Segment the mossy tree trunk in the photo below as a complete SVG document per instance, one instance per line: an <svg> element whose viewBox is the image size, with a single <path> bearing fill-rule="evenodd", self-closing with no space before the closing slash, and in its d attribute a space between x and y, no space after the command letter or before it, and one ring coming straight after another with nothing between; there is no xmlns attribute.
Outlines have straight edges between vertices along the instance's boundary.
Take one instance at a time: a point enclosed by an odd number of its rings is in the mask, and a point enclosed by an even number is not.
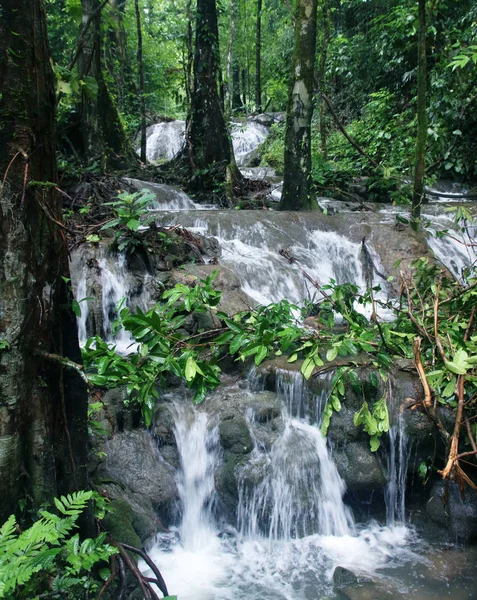
<svg viewBox="0 0 477 600"><path fill-rule="evenodd" d="M77 372L64 370L59 363L46 359L46 355L65 356L76 362L81 362L75 319L70 308L69 287L62 277L68 277L67 247L61 225L61 206L55 183L56 175L54 110L55 101L54 82L49 53L43 0L0 0L0 257L0 339L8 346L0 351L0 520L18 508L19 499L30 500L37 506L55 495L87 487L87 396L85 387Z"/></svg>
<svg viewBox="0 0 477 600"><path fill-rule="evenodd" d="M320 11L322 31L321 32L321 44L318 73L318 80L321 92L327 93L326 84L326 71L328 47L330 42L331 29L328 5L329 0L321 0ZM320 105L319 127L320 129L320 146L323 159L327 160L327 138L328 134L327 119L327 107L326 103L322 98Z"/></svg>
<svg viewBox="0 0 477 600"><path fill-rule="evenodd" d="M109 20L110 24L108 28L107 37L108 42L105 49L105 60L109 75L114 81L118 96L118 103L120 110L124 111L128 109L132 110L138 106L135 100L135 89L134 74L127 50L127 37L124 19L125 17L126 0L109 0L110 12Z"/></svg>
<svg viewBox="0 0 477 600"><path fill-rule="evenodd" d="M261 27L262 5L262 0L257 0L256 34L256 38L255 61L256 65L255 80L255 97L256 111L261 113L262 107L262 98L261 75Z"/></svg>
<svg viewBox="0 0 477 600"><path fill-rule="evenodd" d="M199 189L210 189L218 183L240 179L240 173L236 167L230 135L226 124L218 91L219 59L220 61L216 0L197 0L194 69L194 83L186 134L186 138L189 167L194 186Z"/></svg>
<svg viewBox="0 0 477 600"><path fill-rule="evenodd" d="M419 6L418 59L418 85L417 108L417 131L413 191L411 217L411 227L416 230L419 229L419 224L424 193L425 162L427 138L427 106L426 108L427 82L426 31L426 0L418 0Z"/></svg>
<svg viewBox="0 0 477 600"><path fill-rule="evenodd" d="M295 12L295 32L292 77L287 109L285 141L284 172L284 180L282 197L280 203L280 210L298 210L312 207L311 154L311 122L313 111L314 68L316 44L317 0L297 0Z"/></svg>
<svg viewBox="0 0 477 600"><path fill-rule="evenodd" d="M83 136L84 153L89 165L97 161L102 168L123 168L137 160L126 135L117 110L103 76L102 63L103 54L101 25L102 11L98 10L102 4L100 0L81 0L83 15L80 30L80 37L83 41L78 60L78 68L82 78L89 77L94 78L97 84L97 94L90 94L86 86L83 93L81 108L81 120ZM92 22L83 37L82 32L86 24L92 17Z"/></svg>
<svg viewBox="0 0 477 600"><path fill-rule="evenodd" d="M140 113L140 157L142 162L146 163L146 105L145 100L144 77L143 54L142 29L140 8L139 5L139 0L135 0L135 9L137 32L138 41L137 52L138 74L139 91Z"/></svg>

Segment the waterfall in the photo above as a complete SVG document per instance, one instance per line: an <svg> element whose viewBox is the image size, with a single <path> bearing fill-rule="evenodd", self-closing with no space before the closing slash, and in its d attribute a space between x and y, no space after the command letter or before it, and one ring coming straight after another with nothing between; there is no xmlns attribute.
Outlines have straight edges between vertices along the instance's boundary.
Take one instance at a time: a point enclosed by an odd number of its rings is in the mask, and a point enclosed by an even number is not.
<svg viewBox="0 0 477 600"><path fill-rule="evenodd" d="M411 561L416 565L421 559L411 549L412 536L409 529L381 527L374 524L358 529L343 501L344 486L318 427L317 417L321 412L330 390L330 378L323 378L319 394L311 394L301 375L283 371L277 377L277 392L283 401L282 429L269 450L255 440L255 447L247 465L241 468L238 479L239 497L237 512L237 528L222 523L215 485L216 474L222 463L216 418L194 408L184 399L176 406L174 431L180 458L180 467L177 477L181 509L181 521L167 533L160 534L149 553L163 574L171 594L177 594L180 600L286 600L292 598L309 598L334 597L332 575L337 565L371 576L378 576L378 570L384 567L396 567ZM262 389L262 382L255 372L252 377L255 388ZM249 413L250 432L253 438L254 416ZM142 561L139 568L147 575L151 572ZM260 394L244 391L260 402Z"/></svg>
<svg viewBox="0 0 477 600"><path fill-rule="evenodd" d="M152 305L152 279L150 275L144 274L140 282L128 268L125 255L121 253L117 255L109 253L107 248L103 245L82 247L72 253L71 262L72 286L75 297L80 303L81 315L77 318L79 339L83 344L88 337L98 334L106 341L116 345L117 350L122 353L130 352L136 347L130 334L122 329L117 332L113 332L113 323L118 316L117 307L123 301L132 308L139 307L146 309Z"/></svg>
<svg viewBox="0 0 477 600"><path fill-rule="evenodd" d="M342 536L350 534L352 527L351 515L344 505L342 497L346 488L329 454L325 439L317 427L284 415L285 426L282 435L275 443L269 455L265 456L263 451L257 450L250 466L252 470L257 464L266 473L261 483L250 491L242 484L240 491L238 514L238 522L241 533L250 539L260 537L262 533L270 540L288 540L318 533L323 535Z"/></svg>
<svg viewBox="0 0 477 600"><path fill-rule="evenodd" d="M404 524L406 520L405 509L405 500L407 473L409 461L411 453L411 447L405 429L402 407L395 401L391 381L388 386L389 408L391 423L389 431L389 450L387 459L388 477L388 483L385 496L386 508L386 516L388 525L393 526L397 524Z"/></svg>
<svg viewBox="0 0 477 600"><path fill-rule="evenodd" d="M184 548L194 551L200 551L216 533L212 515L216 499L214 476L219 458L219 452L218 431L217 427L209 428L207 414L203 412L193 412L179 405L174 431L177 444L181 459L181 466L178 479L178 488L181 502L182 518L180 529L181 540Z"/></svg>
<svg viewBox="0 0 477 600"><path fill-rule="evenodd" d="M169 160L175 157L181 150L184 144L185 134L185 122L181 120L163 122L152 125L147 128L146 152L147 160L153 162L160 160ZM265 139L268 134L269 129L265 125L252 121L247 121L243 123L231 123L231 133L234 150L237 162L240 166L246 160L247 156L257 148ZM137 149L137 153L140 154L140 149Z"/></svg>
<svg viewBox="0 0 477 600"><path fill-rule="evenodd" d="M350 511L345 506L342 499L346 488L330 456L325 439L318 428L322 412L330 393L330 376L326 377L320 394L315 397L309 393L304 376L299 372L290 372L279 370L277 374L276 390L283 402L282 419L285 428L268 455L257 444L250 465L242 472L238 512L239 530L250 539L265 532L269 540L287 540L317 533L324 535L342 536L350 534L354 529L354 524ZM247 482L251 472L258 469L266 474L258 486L248 489ZM314 414L318 405L320 409L319 414Z"/></svg>

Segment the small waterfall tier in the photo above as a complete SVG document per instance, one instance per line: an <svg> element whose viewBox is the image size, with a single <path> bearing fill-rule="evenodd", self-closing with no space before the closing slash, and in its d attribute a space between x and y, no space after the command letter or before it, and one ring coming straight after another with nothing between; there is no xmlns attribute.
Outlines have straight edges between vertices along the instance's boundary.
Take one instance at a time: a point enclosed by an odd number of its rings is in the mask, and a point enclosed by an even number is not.
<svg viewBox="0 0 477 600"><path fill-rule="evenodd" d="M180 120L172 120L174 121L163 122L151 125L147 128L146 137L146 156L148 161L153 162L161 160L169 160L173 158L180 152L184 145L186 121ZM264 141L268 134L269 128L263 124L254 120L248 120L242 123L234 122L231 125L231 132L233 145L236 158L237 164L241 165L245 163L248 156ZM138 155L141 149L137 149Z"/></svg>
<svg viewBox="0 0 477 600"><path fill-rule="evenodd" d="M275 398L281 407L280 424L273 441L266 441L259 432L264 416L261 406L271 399L271 393L242 390L235 387L223 390L199 411L178 398L174 401L175 436L181 464L177 477L180 498L180 517L169 533L159 535L150 553L166 579L170 591L184 600L282 600L298 597L310 600L323 597L334 597L332 575L338 565L380 581L379 570L385 567L392 570L411 561L417 564L422 559L413 551L417 548L411 531L402 526L357 525L344 501L345 485L338 472L327 444L319 429L322 411L330 392L331 379L324 376L319 393L311 394L300 374L284 371L277 374ZM224 445L220 409L226 397L231 404L244 395L257 407L247 411L246 417L251 453L246 464L237 466L238 502L235 519L224 507L216 488L217 479L230 453L229 445ZM252 378L252 390L261 389L260 377ZM250 452L237 446L235 452ZM148 573L147 565L141 564L142 571Z"/></svg>

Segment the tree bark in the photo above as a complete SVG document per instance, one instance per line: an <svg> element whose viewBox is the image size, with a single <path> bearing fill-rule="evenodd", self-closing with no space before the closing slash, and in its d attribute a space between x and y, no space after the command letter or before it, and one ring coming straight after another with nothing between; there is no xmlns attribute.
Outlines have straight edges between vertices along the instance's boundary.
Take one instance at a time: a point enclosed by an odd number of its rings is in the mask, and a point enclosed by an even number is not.
<svg viewBox="0 0 477 600"><path fill-rule="evenodd" d="M259 114L262 109L262 99L261 76L261 22L262 4L262 0L257 0L257 9L256 32L256 55L255 92L255 98L256 110Z"/></svg>
<svg viewBox="0 0 477 600"><path fill-rule="evenodd" d="M15 510L19 499L30 499L36 507L58 494L87 487L87 398L85 385L77 372L63 370L62 365L39 359L36 355L37 351L64 356L75 362L81 362L75 319L71 311L68 287L62 276L68 277L67 247L61 229L54 221L61 221L61 205L56 190L56 171L54 109L54 78L51 66L43 0L0 0L0 126L2 138L0 148L0 337L10 345L0 353L0 521Z"/></svg>
<svg viewBox="0 0 477 600"><path fill-rule="evenodd" d="M102 168L124 168L129 163L135 162L136 158L122 125L117 108L112 99L103 76L102 65L102 50L101 11L96 12L91 25L83 37L82 31L90 16L100 5L100 0L81 0L83 12L82 24L80 28L80 35L83 39L78 58L78 67L80 75L83 79L88 76L94 78L97 84L97 94L91 94L85 89L82 96L81 110L84 152L88 165L98 161Z"/></svg>
<svg viewBox="0 0 477 600"><path fill-rule="evenodd" d="M217 182L223 183L231 179L240 179L240 173L236 167L230 135L224 117L217 89L218 79L219 43L216 4L215 0L197 0L195 56L194 61L194 87L186 132L189 151L189 166L196 188L211 189Z"/></svg>
<svg viewBox="0 0 477 600"><path fill-rule="evenodd" d="M411 216L411 225L415 230L419 229L419 224L424 192L425 160L427 137L427 111L426 113L427 77L426 40L426 4L425 0L418 0L419 6L418 61L418 85L417 108L417 132L415 162L412 205Z"/></svg>
<svg viewBox="0 0 477 600"><path fill-rule="evenodd" d="M316 45L317 0L297 0L295 14L295 33L292 78L287 109L285 140L284 181L282 197L279 206L281 210L298 210L306 207L311 208L313 204L311 173L311 122L313 111L314 66Z"/></svg>
<svg viewBox="0 0 477 600"><path fill-rule="evenodd" d="M328 0L321 0L321 20L322 24L321 41L321 48L318 72L318 80L321 92L326 94L326 70L328 46L330 41L330 21L328 9ZM327 134L328 136L326 115L327 111L327 106L325 101L323 98L320 105L319 128L320 126L320 141L321 153L325 161L327 158Z"/></svg>
<svg viewBox="0 0 477 600"><path fill-rule="evenodd" d="M139 5L139 0L135 0L135 9L138 43L137 54L139 89L140 115L141 120L140 125L141 138L140 149L140 157L142 162L146 164L146 106L145 101L144 78L143 55L142 30L141 23L141 17Z"/></svg>

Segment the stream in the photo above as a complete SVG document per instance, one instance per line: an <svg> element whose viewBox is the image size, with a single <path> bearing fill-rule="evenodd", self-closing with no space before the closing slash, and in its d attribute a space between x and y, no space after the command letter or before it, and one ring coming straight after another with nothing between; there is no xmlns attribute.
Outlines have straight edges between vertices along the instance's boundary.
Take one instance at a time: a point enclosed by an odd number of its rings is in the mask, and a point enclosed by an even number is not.
<svg viewBox="0 0 477 600"><path fill-rule="evenodd" d="M170 592L182 600L315 600L327 598L369 599L374 598L441 598L476 599L474 567L477 549L432 543L416 531L406 501L408 464L414 453L398 409L393 411L387 454L382 455L387 478L381 517L356 515L334 460L334 447L320 434L320 420L330 389L330 381L323 381L323 392L314 397L313 411L304 401L304 384L300 373L277 378L274 394L280 399L280 428L272 443L260 434L262 425L253 409L247 411L247 424L253 447L247 462L237 467L238 497L235 515L223 508L217 490L217 474L225 461L213 395L198 409L182 393L170 392L168 398L173 407L175 439L180 463L176 476L179 498L176 520L168 532L159 534L148 550L166 580ZM128 184L138 189L146 187L157 195L153 215L160 226L180 226L214 240L219 249L218 264L232 272L250 305L274 303L284 298L297 305L316 298L316 291L304 278L300 266L320 284L353 282L363 291L370 283L368 263L371 259L376 298L385 304L395 299L396 258L409 262L428 249L459 279L463 270L477 259L475 248L467 247L461 232L455 229L452 238L435 236L435 232L454 227L444 204L435 202L425 205L423 218L427 223L426 246L411 231L396 230L396 215L407 216L406 208L378 205L373 212L356 212L355 207L325 198L316 200L327 213L286 213L275 211L227 211L197 204L182 191L169 186L128 180ZM131 351L131 339L123 334L115 335L112 328L117 304L123 297L131 307L149 308L153 275L143 275L141 281L127 269L124 257L115 258L101 247L93 252L79 249L72 256L72 277L77 299L92 297L97 301L84 300L78 326L81 341L90 334L95 310L105 338L116 344L119 351ZM159 124L148 130L148 156L151 161L179 152L184 129L180 122ZM265 137L269 129L257 122L234 131L234 145L241 165ZM275 200L279 199L279 180L270 169L243 167L244 173L273 181ZM252 372L243 392L260 405L263 391L259 378ZM350 586L341 585L336 579L337 567L351 570L358 579ZM98 284L92 284L90 272L93 257L99 271ZM382 319L392 318L392 311L381 306L377 315ZM300 264L290 264L279 252L286 249ZM229 383L221 393L237 394L237 383ZM141 569L149 575L147 565L140 564Z"/></svg>

